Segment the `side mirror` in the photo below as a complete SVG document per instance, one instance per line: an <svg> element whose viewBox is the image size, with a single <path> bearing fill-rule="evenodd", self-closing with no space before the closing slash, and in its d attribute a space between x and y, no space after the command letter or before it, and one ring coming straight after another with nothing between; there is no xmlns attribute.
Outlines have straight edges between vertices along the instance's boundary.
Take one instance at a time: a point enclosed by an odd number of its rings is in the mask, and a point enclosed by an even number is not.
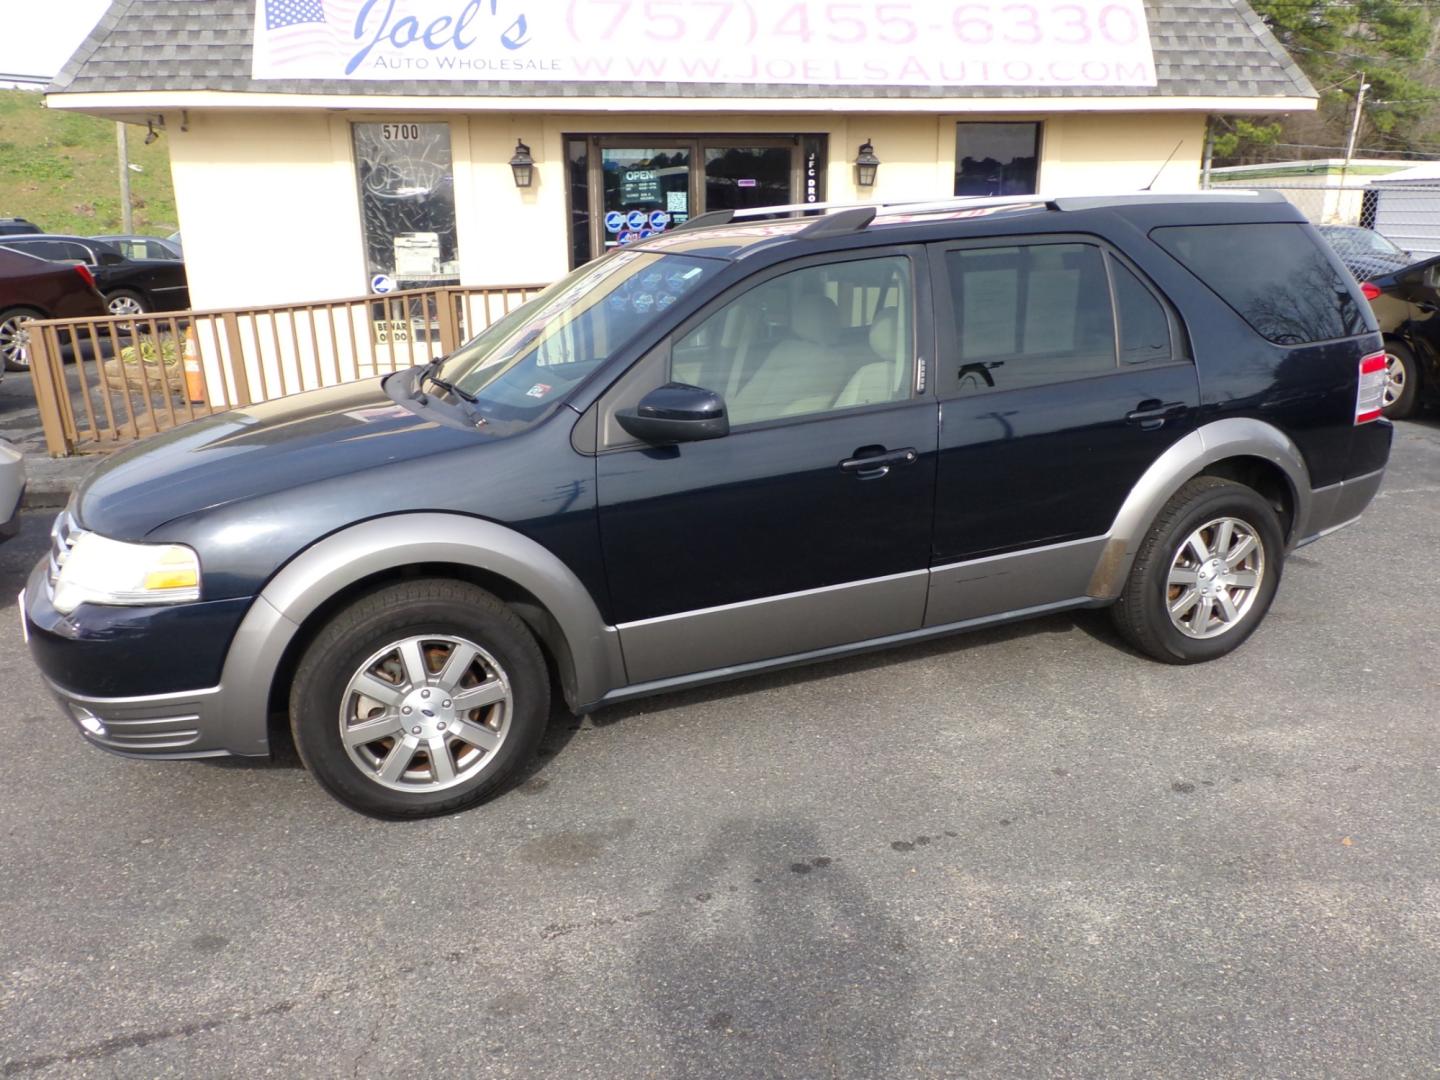
<svg viewBox="0 0 1440 1080"><path fill-rule="evenodd" d="M653 390L644 396L634 409L618 410L615 416L621 428L634 437L648 443L662 445L719 438L729 434L729 423L724 402L720 395L704 388L678 383L669 383Z"/></svg>
<svg viewBox="0 0 1440 1080"><path fill-rule="evenodd" d="M106 251L98 251L99 265L103 266L116 265L125 262L126 258L122 255L114 252Z"/></svg>

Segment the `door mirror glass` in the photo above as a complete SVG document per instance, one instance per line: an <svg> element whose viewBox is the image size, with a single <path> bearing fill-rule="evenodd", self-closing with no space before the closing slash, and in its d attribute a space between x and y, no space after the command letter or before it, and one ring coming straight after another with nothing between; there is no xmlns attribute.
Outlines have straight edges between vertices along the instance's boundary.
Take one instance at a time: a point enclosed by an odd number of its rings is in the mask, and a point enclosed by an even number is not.
<svg viewBox="0 0 1440 1080"><path fill-rule="evenodd" d="M647 443L662 445L723 437L729 433L729 424L724 401L719 394L703 388L679 383L668 383L647 393L634 409L617 410L616 420L627 433Z"/></svg>

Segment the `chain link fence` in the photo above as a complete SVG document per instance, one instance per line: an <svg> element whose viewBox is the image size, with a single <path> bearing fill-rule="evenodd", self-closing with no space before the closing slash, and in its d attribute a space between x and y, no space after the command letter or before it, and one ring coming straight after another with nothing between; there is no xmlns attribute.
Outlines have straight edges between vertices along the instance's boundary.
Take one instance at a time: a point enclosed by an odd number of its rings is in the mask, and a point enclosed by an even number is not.
<svg viewBox="0 0 1440 1080"><path fill-rule="evenodd" d="M1378 232L1418 258L1440 254L1440 181L1398 181L1343 179L1332 177L1311 182L1223 181L1211 183L1212 190L1224 190L1228 188L1273 190L1281 193L1316 225L1341 225L1358 226Z"/></svg>

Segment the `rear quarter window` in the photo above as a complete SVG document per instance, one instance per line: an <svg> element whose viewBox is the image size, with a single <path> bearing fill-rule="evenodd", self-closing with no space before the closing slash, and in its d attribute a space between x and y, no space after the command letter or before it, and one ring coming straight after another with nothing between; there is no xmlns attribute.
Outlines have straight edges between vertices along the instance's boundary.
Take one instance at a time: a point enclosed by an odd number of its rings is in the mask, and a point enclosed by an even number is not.
<svg viewBox="0 0 1440 1080"><path fill-rule="evenodd" d="M1246 320L1260 334L1276 344L1297 345L1358 335L1374 330L1374 322L1348 274L1343 274L1307 227L1296 222L1163 227L1152 230L1150 237Z"/></svg>

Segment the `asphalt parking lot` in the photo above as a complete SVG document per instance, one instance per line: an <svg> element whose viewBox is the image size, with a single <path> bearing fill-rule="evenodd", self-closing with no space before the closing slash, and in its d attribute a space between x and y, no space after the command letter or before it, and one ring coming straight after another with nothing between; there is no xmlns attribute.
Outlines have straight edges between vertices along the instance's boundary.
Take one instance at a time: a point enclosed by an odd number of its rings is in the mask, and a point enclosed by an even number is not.
<svg viewBox="0 0 1440 1080"><path fill-rule="evenodd" d="M1440 585L1440 421L1401 424L1387 484L1364 521L1294 556L1266 626L1234 657L1190 669L1164 667L1122 650L1096 616L1061 617L644 702L577 721L557 714L542 758L522 787L487 807L441 820L393 825L356 816L328 798L288 756L272 765L130 763L89 748L59 715L23 651L13 597L45 545L50 512L27 514L22 536L0 547L0 686L0 1076L1071 1077L1420 1077L1440 1070Z"/></svg>

